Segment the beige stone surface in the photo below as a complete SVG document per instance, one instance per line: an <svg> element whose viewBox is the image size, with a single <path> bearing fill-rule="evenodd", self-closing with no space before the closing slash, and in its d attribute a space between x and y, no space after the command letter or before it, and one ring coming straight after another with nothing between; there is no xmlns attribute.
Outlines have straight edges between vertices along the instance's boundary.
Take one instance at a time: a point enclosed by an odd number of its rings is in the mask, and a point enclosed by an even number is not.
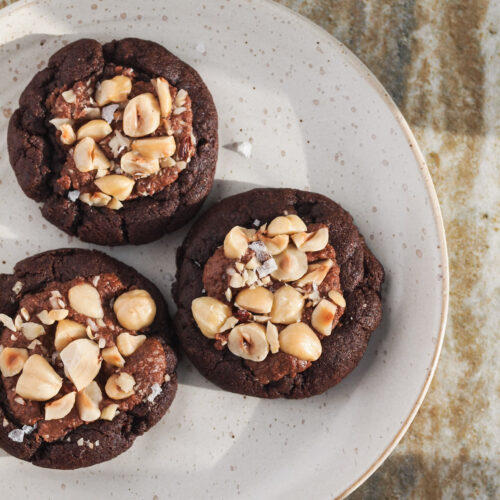
<svg viewBox="0 0 500 500"><path fill-rule="evenodd" d="M500 357L500 13L500 0L393 0L279 0L285 5L313 20L344 43L367 64L391 94L412 128L427 160L441 204L446 227L451 270L450 312L444 347L434 381L423 405L410 429L399 445L378 471L352 495L352 499L405 498L500 498L500 378L497 361ZM0 0L0 8L12 2Z"/></svg>

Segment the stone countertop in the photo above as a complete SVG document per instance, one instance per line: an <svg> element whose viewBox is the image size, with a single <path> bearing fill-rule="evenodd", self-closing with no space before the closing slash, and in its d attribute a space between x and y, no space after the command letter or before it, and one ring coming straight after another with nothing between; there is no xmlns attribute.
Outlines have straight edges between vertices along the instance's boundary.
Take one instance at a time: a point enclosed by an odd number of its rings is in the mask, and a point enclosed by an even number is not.
<svg viewBox="0 0 500 500"><path fill-rule="evenodd" d="M390 93L409 123L426 158L442 208L447 238L450 264L450 306L447 331L439 364L426 399L408 432L387 460L367 482L351 495L351 499L406 498L500 498L500 378L497 361L500 354L500 0L490 0L279 0L285 5L316 22L345 44L369 67Z"/></svg>
<svg viewBox="0 0 500 500"><path fill-rule="evenodd" d="M428 163L442 208L447 236L451 275L449 320L440 361L428 395L408 432L388 459L370 479L351 495L351 499L406 498L500 498L500 377L496 362L500 357L500 61L500 0L278 0L283 4L316 22L349 47L374 73L393 97L414 132ZM12 1L0 0L0 9Z"/></svg>

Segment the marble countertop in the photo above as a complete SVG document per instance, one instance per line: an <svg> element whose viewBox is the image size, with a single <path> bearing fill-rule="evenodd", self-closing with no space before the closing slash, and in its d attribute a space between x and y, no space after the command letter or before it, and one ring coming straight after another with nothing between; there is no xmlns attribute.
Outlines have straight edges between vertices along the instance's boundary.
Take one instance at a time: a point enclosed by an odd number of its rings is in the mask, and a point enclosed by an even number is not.
<svg viewBox="0 0 500 500"><path fill-rule="evenodd" d="M427 160L442 208L447 236L451 275L449 320L440 363L428 394L411 428L387 460L369 480L351 495L351 499L401 498L498 498L500 494L500 377L496 363L500 356L500 100L500 0L278 0L283 4L316 22L349 47L374 73L390 93L409 123ZM0 0L0 9L12 1Z"/></svg>

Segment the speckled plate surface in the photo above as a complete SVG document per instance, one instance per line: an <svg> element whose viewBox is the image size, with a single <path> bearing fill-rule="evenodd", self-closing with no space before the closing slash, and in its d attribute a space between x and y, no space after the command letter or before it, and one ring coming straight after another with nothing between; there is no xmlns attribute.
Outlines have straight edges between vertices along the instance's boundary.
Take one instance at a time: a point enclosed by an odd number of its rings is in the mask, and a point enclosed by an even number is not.
<svg viewBox="0 0 500 500"><path fill-rule="evenodd" d="M25 85L56 49L79 37L95 37L102 42L131 35L159 41L198 70L213 93L219 111L221 148L215 186L209 202L257 186L293 187L321 192L341 203L351 214L387 272L383 324L374 334L361 365L339 385L323 395L303 401L263 401L222 392L201 378L185 360L180 367L180 390L166 418L124 454L110 462L84 470L64 473L39 469L0 454L0 480L5 498L129 498L329 498L344 495L368 477L395 446L412 420L424 396L437 363L447 310L448 270L442 221L431 179L411 132L396 108L374 77L345 47L316 26L285 9L265 0L240 1L152 0L111 2L25 1L0 11L0 140L4 146L0 151L0 218L1 272L10 272L16 262L27 255L62 246L90 247L46 224L35 203L23 196L10 167L5 146L8 120ZM169 299L174 270L174 252L185 234L185 229L147 246L103 250L135 267L158 284ZM252 144L250 159L236 153L230 145L245 140Z"/></svg>

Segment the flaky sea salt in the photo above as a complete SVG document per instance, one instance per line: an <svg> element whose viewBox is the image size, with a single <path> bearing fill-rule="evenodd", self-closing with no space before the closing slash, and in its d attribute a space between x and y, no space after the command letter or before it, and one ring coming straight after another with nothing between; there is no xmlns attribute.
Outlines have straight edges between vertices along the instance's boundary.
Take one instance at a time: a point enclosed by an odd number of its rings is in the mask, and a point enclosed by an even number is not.
<svg viewBox="0 0 500 500"><path fill-rule="evenodd" d="M159 394L161 394L162 390L160 385L158 383L154 383L151 388L151 393L148 395L147 400L150 402L154 402L154 401Z"/></svg>
<svg viewBox="0 0 500 500"><path fill-rule="evenodd" d="M119 105L117 104L109 104L111 105L104 106L101 113L102 119L104 119L108 124L112 122L114 118L114 114L117 109L118 109Z"/></svg>
<svg viewBox="0 0 500 500"><path fill-rule="evenodd" d="M23 442L25 433L22 429L13 429L8 435L9 439L10 439L15 442L21 443Z"/></svg>
<svg viewBox="0 0 500 500"><path fill-rule="evenodd" d="M241 155L246 158L250 158L252 153L252 146L250 142L246 141L242 141L235 144L235 150Z"/></svg>
<svg viewBox="0 0 500 500"><path fill-rule="evenodd" d="M78 199L80 195L80 191L78 190L71 190L73 191L69 191L67 195L68 199L72 202L74 202Z"/></svg>
<svg viewBox="0 0 500 500"><path fill-rule="evenodd" d="M278 267L275 260L271 256L271 258L265 261L256 271L259 277L262 278L266 276L267 276L273 272L278 269Z"/></svg>
<svg viewBox="0 0 500 500"><path fill-rule="evenodd" d="M265 244L261 241L256 241L249 244L249 248L255 252L255 256L260 262L264 262L270 258L270 255L268 250Z"/></svg>

